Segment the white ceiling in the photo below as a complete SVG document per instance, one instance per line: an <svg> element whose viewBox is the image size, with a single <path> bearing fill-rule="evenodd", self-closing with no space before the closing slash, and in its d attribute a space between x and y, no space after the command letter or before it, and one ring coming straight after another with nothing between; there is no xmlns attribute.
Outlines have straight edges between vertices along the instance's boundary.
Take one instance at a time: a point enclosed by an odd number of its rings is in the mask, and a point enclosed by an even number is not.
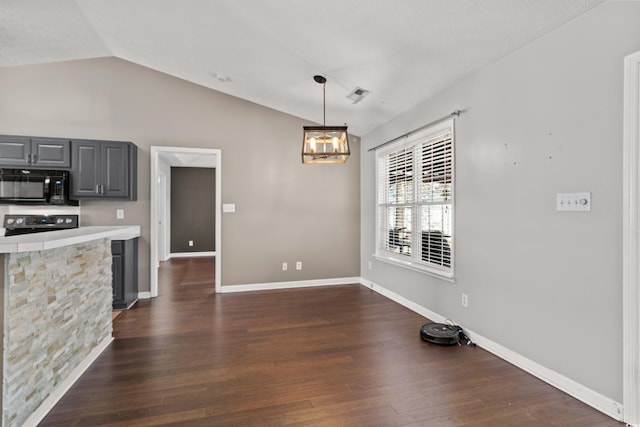
<svg viewBox="0 0 640 427"><path fill-rule="evenodd" d="M326 0L320 1L298 0L0 0L0 67L109 56L115 56L235 96L322 124L322 86L312 81L315 74L326 75L326 124L331 125L347 124L352 134L363 135L443 90L454 83L598 4L602 0ZM356 86L369 90L371 94L357 104L346 98Z"/></svg>

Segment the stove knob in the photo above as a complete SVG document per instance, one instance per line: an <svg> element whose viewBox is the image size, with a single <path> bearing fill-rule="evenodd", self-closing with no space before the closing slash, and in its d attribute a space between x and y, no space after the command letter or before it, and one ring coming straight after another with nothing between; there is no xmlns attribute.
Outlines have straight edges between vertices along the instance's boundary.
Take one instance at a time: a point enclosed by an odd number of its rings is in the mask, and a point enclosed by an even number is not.
<svg viewBox="0 0 640 427"><path fill-rule="evenodd" d="M56 219L56 223L58 224L62 224L64 222L64 218L59 217L57 218Z"/></svg>
<svg viewBox="0 0 640 427"><path fill-rule="evenodd" d="M6 222L8 224L13 224L15 221L16 220L12 218L8 218Z"/></svg>
<svg viewBox="0 0 640 427"><path fill-rule="evenodd" d="M24 222L24 218L17 218L16 220L16 224L23 224Z"/></svg>
<svg viewBox="0 0 640 427"><path fill-rule="evenodd" d="M71 224L73 222L72 218L66 218L65 221L66 224Z"/></svg>

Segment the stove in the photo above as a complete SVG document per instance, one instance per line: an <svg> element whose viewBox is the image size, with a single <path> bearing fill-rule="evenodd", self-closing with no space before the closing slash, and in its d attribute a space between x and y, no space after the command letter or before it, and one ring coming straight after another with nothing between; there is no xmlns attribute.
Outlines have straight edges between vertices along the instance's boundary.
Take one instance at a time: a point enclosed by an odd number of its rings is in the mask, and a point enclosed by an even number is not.
<svg viewBox="0 0 640 427"><path fill-rule="evenodd" d="M65 214L57 215L43 215L9 214L4 216L4 228L6 229L5 236L10 236L66 229L78 228L78 215Z"/></svg>

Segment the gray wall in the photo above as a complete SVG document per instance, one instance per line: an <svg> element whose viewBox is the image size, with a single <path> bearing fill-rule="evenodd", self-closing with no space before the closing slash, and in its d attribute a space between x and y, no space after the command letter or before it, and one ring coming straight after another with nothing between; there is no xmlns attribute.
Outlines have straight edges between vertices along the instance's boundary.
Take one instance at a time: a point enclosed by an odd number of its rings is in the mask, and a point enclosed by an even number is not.
<svg viewBox="0 0 640 427"><path fill-rule="evenodd" d="M622 170L623 57L640 49L640 2L607 2L487 67L362 138L362 276L414 302L455 321L485 337L614 400L622 402ZM374 154L365 150L460 108L469 109L456 120L456 280L454 284L377 261L373 258L375 229ZM592 191L592 211L588 213L556 212L555 203L556 192ZM461 293L469 294L469 308L461 307Z"/></svg>
<svg viewBox="0 0 640 427"><path fill-rule="evenodd" d="M142 233L140 244L140 291L149 291L150 146L177 146L220 149L222 153L222 203L236 203L236 212L222 216L222 247L216 250L222 254L222 285L247 284L359 276L359 215L359 140L353 137L351 158L343 165L301 165L300 148L304 120L253 104L119 59L105 58L0 69L0 133L120 140L130 140L138 145L138 202L90 201L81 204L82 224L90 225L141 224ZM304 270L280 270L283 261L303 261ZM116 220L116 208L125 208L125 220Z"/></svg>
<svg viewBox="0 0 640 427"><path fill-rule="evenodd" d="M171 216L172 220L170 224L171 232L171 253L215 251L215 169L211 168L179 167L171 167ZM188 245L189 241L193 241L193 246Z"/></svg>

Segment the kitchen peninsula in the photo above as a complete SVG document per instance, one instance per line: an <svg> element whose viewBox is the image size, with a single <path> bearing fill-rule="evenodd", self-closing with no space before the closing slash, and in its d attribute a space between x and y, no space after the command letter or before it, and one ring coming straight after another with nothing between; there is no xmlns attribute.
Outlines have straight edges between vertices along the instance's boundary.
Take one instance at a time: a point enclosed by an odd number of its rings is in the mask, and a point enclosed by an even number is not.
<svg viewBox="0 0 640 427"><path fill-rule="evenodd" d="M112 341L112 265L111 240L127 240L140 236L140 226L106 227L86 227L0 238L0 265L4 286L0 306L3 311L1 318L4 336L2 350L2 426L36 425L82 373Z"/></svg>

